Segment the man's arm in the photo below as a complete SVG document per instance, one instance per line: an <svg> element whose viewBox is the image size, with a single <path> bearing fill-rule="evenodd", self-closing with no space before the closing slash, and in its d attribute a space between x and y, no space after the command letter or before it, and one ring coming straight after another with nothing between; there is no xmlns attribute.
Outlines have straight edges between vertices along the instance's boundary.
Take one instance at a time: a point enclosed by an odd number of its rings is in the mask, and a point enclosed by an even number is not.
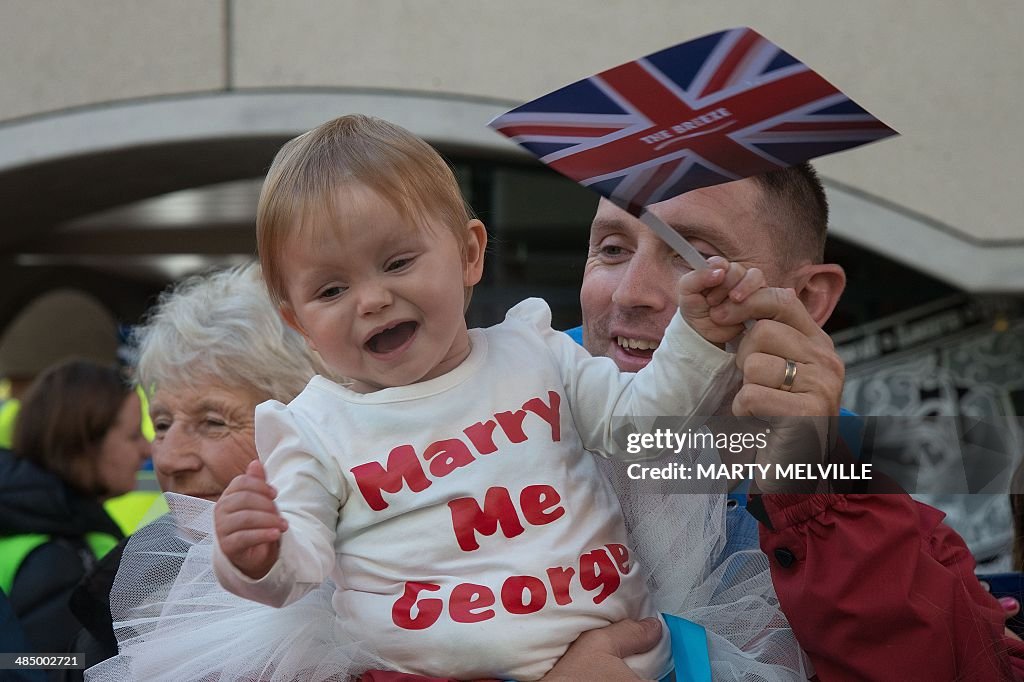
<svg viewBox="0 0 1024 682"><path fill-rule="evenodd" d="M782 608L801 645L810 657L820 679L868 679L995 680L1014 679L1011 657L1024 664L1024 646L1004 636L1003 614L998 602L984 591L973 574L974 561L960 537L942 522L943 514L904 495L821 495L766 495L753 499L750 509L761 521L761 546L771 562L772 577Z"/></svg>
<svg viewBox="0 0 1024 682"><path fill-rule="evenodd" d="M841 679L1013 679L1014 670L1024 670L1024 645L1004 636L1004 615L996 600L985 592L973 574L974 561L961 538L942 522L943 514L900 493L865 495L766 495L752 498L747 508L761 520L760 542L771 563L772 579L784 613L822 680ZM831 342L792 292L769 288L724 311L726 323L734 316L760 320L741 342L736 359L744 373L744 384L733 403L734 413L756 416L837 416L845 372ZM796 379L783 391L785 360L797 362Z"/></svg>

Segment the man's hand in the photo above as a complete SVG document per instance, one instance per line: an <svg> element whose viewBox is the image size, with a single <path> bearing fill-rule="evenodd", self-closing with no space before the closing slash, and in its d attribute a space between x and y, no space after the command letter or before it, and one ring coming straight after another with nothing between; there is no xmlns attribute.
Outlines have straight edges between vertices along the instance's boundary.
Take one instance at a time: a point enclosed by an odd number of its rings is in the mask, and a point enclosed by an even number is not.
<svg viewBox="0 0 1024 682"><path fill-rule="evenodd" d="M641 679L621 660L631 655L647 652L657 645L662 635L662 626L657 618L648 618L640 621L624 620L602 628L585 632L579 636L548 674L542 678L542 682L589 682L596 679L605 682L636 682Z"/></svg>
<svg viewBox="0 0 1024 682"><path fill-rule="evenodd" d="M265 576L279 557L281 534L287 530L287 521L278 513L274 500L277 491L267 483L265 471L258 459L249 463L245 473L235 477L227 487L214 508L214 524L219 547L231 563L249 578L258 579Z"/></svg>
<svg viewBox="0 0 1024 682"><path fill-rule="evenodd" d="M819 486L803 481L779 481L774 478L775 464L816 464L830 459L835 437L845 370L830 338L816 323L792 289L760 288L741 300L727 299L709 312L711 319L725 326L751 319L757 320L738 344L736 362L743 375L743 383L731 404L732 413L737 417L751 416L765 420L772 428L767 447L759 450L754 461L759 464L771 464L772 476L756 482L760 492L814 492ZM791 367L787 386L787 366Z"/></svg>
<svg viewBox="0 0 1024 682"><path fill-rule="evenodd" d="M722 324L720 317L712 314L716 307L727 301L737 303L745 300L765 285L764 274L757 268L747 268L737 263L731 263L719 256L708 258L708 269L690 271L680 278L678 288L678 302L680 311L691 327L712 343L723 344L732 340L744 331L743 323L747 318Z"/></svg>
<svg viewBox="0 0 1024 682"><path fill-rule="evenodd" d="M743 374L743 386L733 400L733 413L737 416L838 416L845 371L830 338L811 317L792 289L761 288L740 302L726 300L709 312L711 319L725 327L753 319L758 320L739 342L736 362ZM787 360L795 362L796 373L789 391L783 390Z"/></svg>

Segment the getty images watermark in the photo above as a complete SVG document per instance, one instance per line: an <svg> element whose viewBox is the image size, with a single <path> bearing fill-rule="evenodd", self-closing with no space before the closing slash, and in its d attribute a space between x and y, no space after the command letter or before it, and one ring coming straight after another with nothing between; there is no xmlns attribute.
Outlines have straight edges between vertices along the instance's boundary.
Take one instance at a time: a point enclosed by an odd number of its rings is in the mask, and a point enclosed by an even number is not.
<svg viewBox="0 0 1024 682"><path fill-rule="evenodd" d="M708 481L718 483L729 483L746 480L804 483L815 481L855 481L872 480L872 465L867 463L820 461L701 461L700 454L715 451L720 455L763 454L768 457L771 440L772 428L760 422L752 424L732 419L729 424L733 426L754 426L758 431L740 430L720 430L713 432L707 428L678 431L665 427L643 432L626 433L626 453L632 457L653 454L658 458L653 462L632 462L627 464L626 475L632 481ZM677 461L664 461L668 455L674 455ZM804 421L807 427L813 429L811 421ZM821 439L822 446L826 446L826 439ZM724 422L717 422L718 427L724 426Z"/></svg>
<svg viewBox="0 0 1024 682"><path fill-rule="evenodd" d="M611 425L619 448L609 465L617 470L616 476L634 484L662 492L694 493L727 492L751 480L761 492L970 493L1003 494L1010 492L1010 479L1024 452L1024 420L1017 416L984 418L917 416L913 417L769 418L710 417L700 429L683 428L683 419L668 417L618 418Z"/></svg>

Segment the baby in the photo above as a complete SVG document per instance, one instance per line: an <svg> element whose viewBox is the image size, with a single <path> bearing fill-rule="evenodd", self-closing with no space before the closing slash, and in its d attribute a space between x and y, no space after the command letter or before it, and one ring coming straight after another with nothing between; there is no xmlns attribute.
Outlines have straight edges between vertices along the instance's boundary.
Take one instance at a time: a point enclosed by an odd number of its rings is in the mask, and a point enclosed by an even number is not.
<svg viewBox="0 0 1024 682"><path fill-rule="evenodd" d="M464 314L472 288L481 278L487 237L483 223L470 217L450 168L430 146L402 128L365 116L345 116L286 143L273 163L261 193L257 222L259 254L269 291L284 316L337 375L351 378L345 386L317 376L291 404L263 403L256 412L256 438L260 459L231 483L215 507L216 573L225 589L274 607L289 604L330 577L338 587L332 601L342 626L367 641L390 669L432 676L534 680L544 675L580 633L621 619L657 616L641 571L631 557L618 500L592 454L622 457L612 434L612 415L691 415L690 428L715 410L731 386L734 357L716 347L738 331L715 327L706 313L727 295L739 301L764 284L760 271L722 262L680 278L681 315L676 315L650 365L638 374L620 373L608 358L593 358L561 332L552 331L550 309L538 298L521 302L494 328L467 330ZM641 677L657 679L672 671L667 636L653 651L626 659Z"/></svg>

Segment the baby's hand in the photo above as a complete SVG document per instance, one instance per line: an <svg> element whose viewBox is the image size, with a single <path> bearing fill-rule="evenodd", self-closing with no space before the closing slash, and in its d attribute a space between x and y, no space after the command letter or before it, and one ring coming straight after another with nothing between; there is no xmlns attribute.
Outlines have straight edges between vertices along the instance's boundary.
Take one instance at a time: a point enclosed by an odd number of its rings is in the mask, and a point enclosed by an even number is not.
<svg viewBox="0 0 1024 682"><path fill-rule="evenodd" d="M747 268L737 263L731 263L718 255L708 259L708 269L692 271L681 277L679 283L679 307L682 315L695 330L712 343L723 344L733 339L745 330L742 324L721 326L712 321L710 314L712 309L728 298L736 303L741 302L757 290L766 286L764 275L758 268Z"/></svg>
<svg viewBox="0 0 1024 682"><path fill-rule="evenodd" d="M287 528L287 521L278 513L274 500L277 491L267 483L265 471L258 459L249 464L245 473L234 478L216 503L214 511L214 523L217 539L222 552L242 573L253 579L263 578L278 559L281 535Z"/></svg>

